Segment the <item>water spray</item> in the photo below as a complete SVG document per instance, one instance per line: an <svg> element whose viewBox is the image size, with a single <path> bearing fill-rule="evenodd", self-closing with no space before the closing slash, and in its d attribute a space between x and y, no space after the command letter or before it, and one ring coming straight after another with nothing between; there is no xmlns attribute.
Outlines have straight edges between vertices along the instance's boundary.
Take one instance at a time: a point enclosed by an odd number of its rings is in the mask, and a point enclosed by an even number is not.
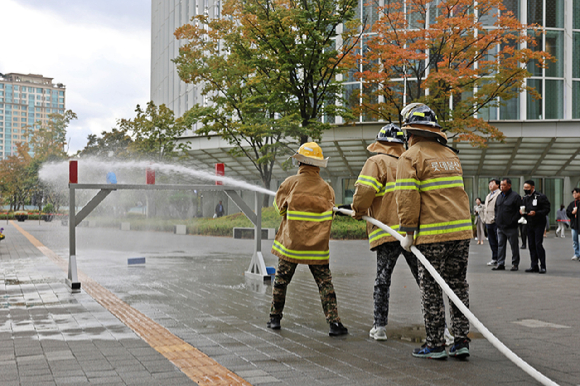
<svg viewBox="0 0 580 386"><path fill-rule="evenodd" d="M494 336L475 316L463 303L451 289L435 269L420 251L415 246L411 246L411 250L440 286L449 298L468 319L472 324L490 343L515 364L540 383L547 386L557 386L559 385L542 374L518 356ZM387 232L400 242L405 238L394 230L381 222L369 216L363 216L362 219L378 227ZM342 209L334 207L333 210L351 216L353 212L352 210Z"/></svg>
<svg viewBox="0 0 580 386"><path fill-rule="evenodd" d="M94 180L105 177L108 172L115 171L120 184L122 180L120 172L125 172L146 171L146 180L148 184L155 184L155 172L170 176L178 176L214 182L219 182L226 186L237 187L244 190L251 190L271 196L275 196L276 192L254 185L250 183L222 175L217 175L208 171L194 169L193 167L184 165L145 161L106 161L95 158L83 158L82 162L83 174L78 174L78 166L75 166L75 182L69 181L71 183L87 183L102 182ZM68 177L72 178L73 169L69 170L69 161L44 164L39 173L40 179L51 184L63 184L62 188L66 188L63 183ZM77 160L72 160L70 164L77 164Z"/></svg>

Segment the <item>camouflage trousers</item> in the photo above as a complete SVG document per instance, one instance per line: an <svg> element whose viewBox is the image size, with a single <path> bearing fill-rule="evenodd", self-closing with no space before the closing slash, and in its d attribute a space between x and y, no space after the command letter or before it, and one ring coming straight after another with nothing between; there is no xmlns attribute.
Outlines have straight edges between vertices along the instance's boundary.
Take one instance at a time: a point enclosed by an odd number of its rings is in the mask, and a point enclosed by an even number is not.
<svg viewBox="0 0 580 386"><path fill-rule="evenodd" d="M389 303L390 293L391 277L399 256L402 253L407 262L413 276L419 285L417 259L413 253L405 251L401 246L399 242L389 242L378 246L376 250L377 254L377 270L373 293L374 301L374 326L386 326L388 323Z"/></svg>
<svg viewBox="0 0 580 386"><path fill-rule="evenodd" d="M417 245L417 247L458 297L468 308L469 306L468 284L466 278L469 250L469 240L459 240L439 243ZM445 313L445 308L441 289L422 264L419 264L419 276L426 335L426 343L431 347L444 345ZM451 331L456 340L467 337L469 330L469 321L451 301L450 303Z"/></svg>
<svg viewBox="0 0 580 386"><path fill-rule="evenodd" d="M331 274L328 263L325 265L308 265L309 268L318 286L320 296L324 312L327 322L341 322L338 316L336 295L333 287ZM279 259L278 267L273 287L273 299L270 314L270 316L283 316L283 310L285 303L287 286L291 281L298 264Z"/></svg>

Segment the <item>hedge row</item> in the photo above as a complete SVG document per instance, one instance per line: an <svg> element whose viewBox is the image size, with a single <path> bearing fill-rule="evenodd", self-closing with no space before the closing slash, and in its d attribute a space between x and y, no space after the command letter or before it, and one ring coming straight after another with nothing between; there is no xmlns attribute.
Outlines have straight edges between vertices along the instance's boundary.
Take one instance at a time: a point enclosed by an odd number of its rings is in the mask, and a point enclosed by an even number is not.
<svg viewBox="0 0 580 386"><path fill-rule="evenodd" d="M141 230L154 231L173 232L174 225L186 225L187 233L195 235L218 236L223 236L232 237L234 227L253 227L253 225L247 217L242 213L235 214L214 219L213 218L175 219L161 219L157 218L147 219L142 215L134 215L130 216L126 219L96 218L91 217L90 220L96 220L99 226L110 227L119 227L121 222L130 222L132 230ZM363 221L357 221L351 218L336 216L333 222L331 230L331 239L366 239L366 223ZM262 210L262 227L279 229L281 218L273 208L266 208Z"/></svg>

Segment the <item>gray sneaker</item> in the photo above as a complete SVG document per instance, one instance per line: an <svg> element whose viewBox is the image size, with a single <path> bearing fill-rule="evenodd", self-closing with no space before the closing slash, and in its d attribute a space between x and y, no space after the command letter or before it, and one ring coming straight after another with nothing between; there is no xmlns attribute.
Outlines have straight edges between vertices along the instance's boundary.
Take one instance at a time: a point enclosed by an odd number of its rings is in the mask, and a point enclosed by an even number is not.
<svg viewBox="0 0 580 386"><path fill-rule="evenodd" d="M369 336L373 338L378 341L386 341L387 339L386 331L385 327L381 326L373 326L373 327L370 331Z"/></svg>
<svg viewBox="0 0 580 386"><path fill-rule="evenodd" d="M489 266L495 266L497 265L497 261L496 260L492 260L486 264Z"/></svg>
<svg viewBox="0 0 580 386"><path fill-rule="evenodd" d="M579 260L579 257L578 256L574 256L570 259L573 260Z"/></svg>

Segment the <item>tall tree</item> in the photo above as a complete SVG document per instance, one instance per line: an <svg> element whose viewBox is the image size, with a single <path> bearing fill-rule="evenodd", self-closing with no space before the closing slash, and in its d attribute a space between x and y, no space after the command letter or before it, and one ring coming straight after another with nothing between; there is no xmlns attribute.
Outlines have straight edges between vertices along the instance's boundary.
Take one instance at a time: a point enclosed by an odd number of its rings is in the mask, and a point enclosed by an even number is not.
<svg viewBox="0 0 580 386"><path fill-rule="evenodd" d="M423 102L435 110L439 121L447 135L456 139L469 141L474 145L484 145L487 140L502 140L503 134L481 117L485 108L496 107L517 96L524 90L539 98L538 93L532 88L526 86L525 79L530 76L529 66L546 66L546 61L552 56L535 48L535 35L541 32L537 26L524 25L505 7L503 0L407 0L405 9L402 1L385 0L384 6L378 7L380 15L372 30L376 34L368 41L366 53L350 60L362 60L364 70L358 74L365 83L364 98L359 110L374 118L395 122L400 121L400 112L406 103Z"/></svg>
<svg viewBox="0 0 580 386"><path fill-rule="evenodd" d="M103 131L100 137L94 134L88 135L86 146L78 152L78 155L82 157L88 156L122 158L128 158L131 154L129 148L133 141L130 136L127 129L121 129L113 128L110 132Z"/></svg>
<svg viewBox="0 0 580 386"><path fill-rule="evenodd" d="M40 120L32 126L26 127L26 135L31 151L34 152L34 157L42 161L51 161L67 158L66 137L68 126L73 119L77 119L77 115L72 110L66 110L63 114L53 113L48 115L49 118L44 125Z"/></svg>
<svg viewBox="0 0 580 386"><path fill-rule="evenodd" d="M342 94L341 83L335 80L343 71L339 65L356 44L360 35L355 19L358 0L329 0L296 2L285 0L226 0L220 15L214 18L203 15L194 17L191 24L187 24L176 30L175 37L186 41L180 49L180 54L175 60L181 79L188 83L202 85L202 94L206 99L192 108L186 115L187 124L200 123L199 134L217 133L235 145L233 155L244 155L250 159L260 175L265 188L270 188L271 173L278 154L284 153L285 141L306 142L309 137L319 138L324 129L330 128L330 122L323 123L323 116L349 115L347 110L338 106L336 102ZM339 34L339 25L344 32Z"/></svg>
<svg viewBox="0 0 580 386"><path fill-rule="evenodd" d="M164 105L156 106L154 102L149 101L144 111L139 104L135 110L137 114L134 119L122 119L118 121L119 132L130 133L133 140L129 145L129 150L142 157L159 161L169 158L173 158L185 155L188 148L189 142L180 140L187 128L183 123L181 118L175 119L173 111Z"/></svg>
<svg viewBox="0 0 580 386"><path fill-rule="evenodd" d="M0 162L0 187L3 197L9 202L10 210L18 210L22 207L23 208L32 191L37 184L38 177L31 173L31 167L32 158L29 154L29 149L27 143L18 143L16 154L12 154Z"/></svg>

